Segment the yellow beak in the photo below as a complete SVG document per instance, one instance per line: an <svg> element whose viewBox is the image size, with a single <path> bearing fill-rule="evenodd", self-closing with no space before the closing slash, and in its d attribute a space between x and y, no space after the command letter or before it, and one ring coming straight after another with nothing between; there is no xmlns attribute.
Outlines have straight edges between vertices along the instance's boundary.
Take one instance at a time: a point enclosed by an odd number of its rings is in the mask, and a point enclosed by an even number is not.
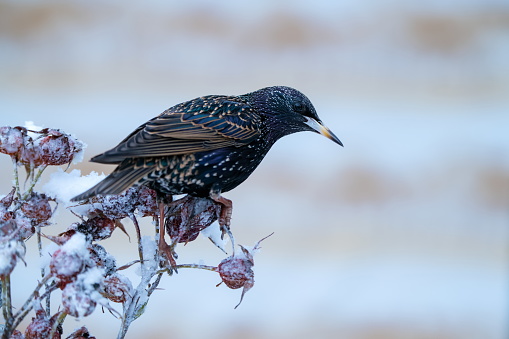
<svg viewBox="0 0 509 339"><path fill-rule="evenodd" d="M318 133L326 137L341 146L343 146L342 142L339 139L332 131L321 123L312 118L306 117L306 119L307 119L305 123Z"/></svg>

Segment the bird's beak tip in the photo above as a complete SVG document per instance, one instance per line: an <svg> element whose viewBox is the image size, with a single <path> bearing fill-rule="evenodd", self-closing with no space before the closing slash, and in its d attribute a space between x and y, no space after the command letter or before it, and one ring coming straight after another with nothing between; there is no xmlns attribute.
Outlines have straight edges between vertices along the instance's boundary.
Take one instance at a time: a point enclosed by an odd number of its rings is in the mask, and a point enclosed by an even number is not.
<svg viewBox="0 0 509 339"><path fill-rule="evenodd" d="M306 123L306 124L312 128L313 130L331 140L337 144L343 147L344 147L343 143L340 140L330 129L325 126L320 122L310 118L309 117Z"/></svg>

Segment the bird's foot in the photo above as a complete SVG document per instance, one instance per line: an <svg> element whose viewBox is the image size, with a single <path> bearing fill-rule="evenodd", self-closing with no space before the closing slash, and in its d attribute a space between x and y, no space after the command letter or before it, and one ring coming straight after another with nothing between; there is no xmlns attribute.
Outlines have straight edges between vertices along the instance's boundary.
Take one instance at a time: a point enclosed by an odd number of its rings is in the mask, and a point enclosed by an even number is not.
<svg viewBox="0 0 509 339"><path fill-rule="evenodd" d="M221 238L224 238L225 233L229 236L232 246L232 253L235 254L235 241L232 233L230 229L231 219L233 209L233 205L232 201L222 196L218 193L213 192L210 198L221 205L221 210L219 214L218 223L219 223L222 234Z"/></svg>
<svg viewBox="0 0 509 339"><path fill-rule="evenodd" d="M224 197L219 194L211 194L211 199L221 204L221 209L218 222L223 228L223 226L229 229L231 223L231 219L233 207L233 205L232 201Z"/></svg>
<svg viewBox="0 0 509 339"><path fill-rule="evenodd" d="M174 246L167 244L164 237L165 235L165 229L164 225L165 215L165 205L162 201L159 204L159 232L158 251L160 256L162 260L162 265L166 267L171 275L173 272L178 273L176 268L177 264L175 260L176 258L176 254L174 251Z"/></svg>
<svg viewBox="0 0 509 339"><path fill-rule="evenodd" d="M174 250L174 246L172 246L166 243L163 238L162 242L160 239L158 246L159 254L161 258L162 267L163 265L171 275L173 272L178 273L176 268L177 264L175 258L176 260L176 256Z"/></svg>

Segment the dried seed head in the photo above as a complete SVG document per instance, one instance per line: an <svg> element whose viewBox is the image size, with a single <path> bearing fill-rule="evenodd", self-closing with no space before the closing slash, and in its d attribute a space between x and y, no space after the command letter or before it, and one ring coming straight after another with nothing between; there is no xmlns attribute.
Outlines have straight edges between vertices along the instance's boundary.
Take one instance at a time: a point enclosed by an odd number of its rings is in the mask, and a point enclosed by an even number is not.
<svg viewBox="0 0 509 339"><path fill-rule="evenodd" d="M78 153L82 151L84 147L83 143L75 138L56 129L44 129L39 132L44 135L38 143L40 151L42 164L51 165L62 165L70 163Z"/></svg>
<svg viewBox="0 0 509 339"><path fill-rule="evenodd" d="M92 268L93 267L97 267L101 268L105 270L105 275L109 275L113 274L116 270L116 262L115 257L108 253L104 247L98 244L92 244L89 248L90 255L90 259L93 264Z"/></svg>
<svg viewBox="0 0 509 339"><path fill-rule="evenodd" d="M19 210L15 212L14 220L16 223L19 234L20 239L27 239L31 237L35 232L35 227L33 226L39 224L39 223L25 215L22 210Z"/></svg>
<svg viewBox="0 0 509 339"><path fill-rule="evenodd" d="M14 330L9 338L10 339L25 339L25 336L18 330Z"/></svg>
<svg viewBox="0 0 509 339"><path fill-rule="evenodd" d="M254 286L254 273L252 269L254 262L253 253L257 251L261 242L273 234L273 233L260 240L249 250L239 244L243 252L236 255L228 257L222 261L215 270L219 273L222 280L229 288L236 289L243 287L243 289L240 301L235 308L237 308L241 303L246 292Z"/></svg>
<svg viewBox="0 0 509 339"><path fill-rule="evenodd" d="M101 205L101 209L103 214L108 217L112 219L121 219L126 217L132 214L136 207L136 201L137 199L136 194L137 188L131 188L121 194L115 195L110 195L98 197L98 201Z"/></svg>
<svg viewBox="0 0 509 339"><path fill-rule="evenodd" d="M25 215L33 220L34 220L35 224L39 224L46 221L50 218L52 214L52 210L48 199L45 194L33 193L32 194L21 207L22 210Z"/></svg>
<svg viewBox="0 0 509 339"><path fill-rule="evenodd" d="M13 128L8 126L0 127L0 152L6 154L13 156L17 156L19 154L25 143L26 129L22 127L17 127Z"/></svg>
<svg viewBox="0 0 509 339"><path fill-rule="evenodd" d="M40 148L35 145L33 140L29 137L27 137L28 141L26 141L24 147L21 148L19 154L18 161L27 166L39 166L43 164L42 156Z"/></svg>
<svg viewBox="0 0 509 339"><path fill-rule="evenodd" d="M168 234L179 243L186 243L195 240L201 231L217 220L221 209L221 206L210 198L203 198L187 196L172 203L167 214L168 216L165 221L165 227Z"/></svg>
<svg viewBox="0 0 509 339"><path fill-rule="evenodd" d="M17 263L18 259L23 259L25 252L25 247L23 242L16 238L12 239L8 239L8 237L3 237L0 241L0 277L2 279L10 274L14 269Z"/></svg>
<svg viewBox="0 0 509 339"><path fill-rule="evenodd" d="M103 216L95 216L78 225L76 230L81 233L86 234L91 236L93 240L103 240L109 238L114 230L116 226L115 221L107 217Z"/></svg>
<svg viewBox="0 0 509 339"><path fill-rule="evenodd" d="M70 251L60 248L54 252L52 258L50 262L50 270L51 274L60 280L62 285L63 286L75 280L77 276L82 270L84 266L84 262L83 258L79 253Z"/></svg>
<svg viewBox="0 0 509 339"><path fill-rule="evenodd" d="M50 271L52 275L60 280L62 287L71 282L76 280L78 274L84 270L86 264L90 261L88 248L90 244L82 233L76 233L56 251L54 252L50 262Z"/></svg>
<svg viewBox="0 0 509 339"><path fill-rule="evenodd" d="M14 199L14 194L16 190L14 187L13 187L11 191L5 196L1 199L0 200L0 208L7 209L10 207Z"/></svg>
<svg viewBox="0 0 509 339"><path fill-rule="evenodd" d="M25 339L48 339L52 329L52 327L55 322L60 314L61 313L57 313L50 318L48 316L42 307L38 299L34 301L35 308L34 306L36 316L32 318L31 323L27 327L25 331ZM63 331L61 325L58 325L52 339L60 339Z"/></svg>
<svg viewBox="0 0 509 339"><path fill-rule="evenodd" d="M253 262L244 258L236 257L228 257L222 261L218 266L218 271L220 275L222 280L228 287L232 289L236 289L250 285L252 285L248 287L251 288L254 283L254 273L252 269Z"/></svg>
<svg viewBox="0 0 509 339"><path fill-rule="evenodd" d="M112 301L118 303L123 303L129 299L132 295L133 289L131 282L128 278L117 273L116 273L105 278L103 282L103 290L101 293L104 297Z"/></svg>
<svg viewBox="0 0 509 339"><path fill-rule="evenodd" d="M137 196L136 207L139 214L143 217L150 216L154 216L158 215L158 211L157 196L155 191L145 186L138 187Z"/></svg>
<svg viewBox="0 0 509 339"><path fill-rule="evenodd" d="M0 223L0 241L2 241L2 238L11 239L12 237L16 238L16 235L13 233L17 230L17 226L16 221L11 218L5 221L1 220Z"/></svg>
<svg viewBox="0 0 509 339"><path fill-rule="evenodd" d="M96 301L91 298L90 291L80 282L76 281L66 285L62 292L62 304L65 312L74 317L78 318L85 317L91 314L95 309L96 305Z"/></svg>
<svg viewBox="0 0 509 339"><path fill-rule="evenodd" d="M96 339L96 337L90 335L90 334L87 328L83 326L83 327L80 328L76 330L67 337L66 339Z"/></svg>

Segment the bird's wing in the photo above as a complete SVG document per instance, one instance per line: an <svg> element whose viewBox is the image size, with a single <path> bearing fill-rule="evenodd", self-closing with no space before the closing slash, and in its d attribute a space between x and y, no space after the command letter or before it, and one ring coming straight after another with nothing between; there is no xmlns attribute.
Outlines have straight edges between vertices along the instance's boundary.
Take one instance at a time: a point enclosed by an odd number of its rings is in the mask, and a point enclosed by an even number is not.
<svg viewBox="0 0 509 339"><path fill-rule="evenodd" d="M219 96L209 96L195 99L170 108L157 117L140 126L114 148L93 158L91 161L105 163L118 163L127 158L138 157L157 157L193 153L232 146L242 146L259 137L261 122L259 115L255 113L252 107L234 97Z"/></svg>

